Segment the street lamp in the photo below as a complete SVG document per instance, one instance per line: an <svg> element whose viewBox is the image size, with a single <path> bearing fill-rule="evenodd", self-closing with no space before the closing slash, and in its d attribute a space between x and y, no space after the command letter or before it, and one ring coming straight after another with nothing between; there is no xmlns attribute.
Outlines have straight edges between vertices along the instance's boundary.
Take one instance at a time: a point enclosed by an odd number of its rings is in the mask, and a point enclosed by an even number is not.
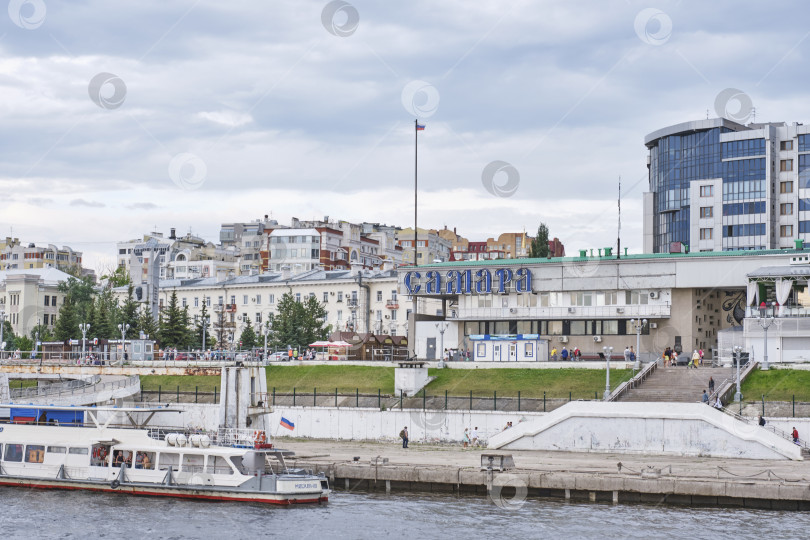
<svg viewBox="0 0 810 540"><path fill-rule="evenodd" d="M4 349L5 351L5 343L3 339L4 325L5 320L6 316L5 311L0 310L0 360L2 360Z"/></svg>
<svg viewBox="0 0 810 540"><path fill-rule="evenodd" d="M742 347L738 346L734 346L734 351L736 359L736 392L734 398L735 402L741 402L743 396L742 395L740 389L740 368Z"/></svg>
<svg viewBox="0 0 810 540"><path fill-rule="evenodd" d="M607 369L606 372L606 388L604 394L604 400L607 402L611 393L610 388L610 364L613 348L613 347L604 346L603 349L606 360Z"/></svg>
<svg viewBox="0 0 810 540"><path fill-rule="evenodd" d="M270 328L269 327L269 321L267 321L262 327L262 332L264 339L264 348L263 350L264 354L264 358L265 360L269 360L269 358L267 348L267 341Z"/></svg>
<svg viewBox="0 0 810 540"><path fill-rule="evenodd" d="M206 335L206 331L210 320L210 316L203 317L201 322L202 326L202 350L203 356L207 350Z"/></svg>
<svg viewBox="0 0 810 540"><path fill-rule="evenodd" d="M122 366L123 364L124 358L126 354L126 344L125 337L126 333L130 328L130 324L120 323L116 326L118 326L119 331L121 331L122 341Z"/></svg>
<svg viewBox="0 0 810 540"><path fill-rule="evenodd" d="M635 363L633 368L637 370L641 368L640 351L640 335L643 328L647 323L647 319L630 319L630 324L635 327L636 331L637 340L636 345L636 358Z"/></svg>
<svg viewBox="0 0 810 540"><path fill-rule="evenodd" d="M768 318L766 308L759 308L759 316L757 317L757 321L764 331L764 348L763 361L760 369L764 371L769 370L768 353L768 329L775 321L773 315Z"/></svg>
<svg viewBox="0 0 810 540"><path fill-rule="evenodd" d="M446 330L450 323L443 322L441 323L436 323L436 326L439 330L441 336L440 343L440 347L442 356L441 357L441 361L444 361L444 346L443 348L444 340L444 334Z"/></svg>
<svg viewBox="0 0 810 540"><path fill-rule="evenodd" d="M82 353L81 362L84 362L85 358L85 350L86 334L89 330L91 325L86 323L80 323L79 326L80 330L82 333Z"/></svg>

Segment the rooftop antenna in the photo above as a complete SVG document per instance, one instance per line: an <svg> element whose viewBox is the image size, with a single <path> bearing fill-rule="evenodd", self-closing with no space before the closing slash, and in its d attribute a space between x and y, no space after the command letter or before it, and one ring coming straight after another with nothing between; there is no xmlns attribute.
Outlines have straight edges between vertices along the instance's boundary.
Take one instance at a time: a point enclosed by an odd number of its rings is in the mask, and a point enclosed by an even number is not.
<svg viewBox="0 0 810 540"><path fill-rule="evenodd" d="M756 121L756 108L754 107L752 107L751 116L752 122L750 123L755 123Z"/></svg>
<svg viewBox="0 0 810 540"><path fill-rule="evenodd" d="M618 221L617 244L617 259L621 259L621 242L620 238L621 230L621 178L619 175L618 190Z"/></svg>

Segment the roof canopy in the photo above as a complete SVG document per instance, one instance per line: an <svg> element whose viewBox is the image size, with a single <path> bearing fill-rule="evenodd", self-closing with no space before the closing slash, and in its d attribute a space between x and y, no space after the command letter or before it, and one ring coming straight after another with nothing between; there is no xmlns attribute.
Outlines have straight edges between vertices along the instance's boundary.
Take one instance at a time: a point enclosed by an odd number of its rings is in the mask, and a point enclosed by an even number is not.
<svg viewBox="0 0 810 540"><path fill-rule="evenodd" d="M793 265L789 266L770 266L762 267L746 275L751 280L761 280L766 281L784 278L788 279L805 278L810 278L810 265Z"/></svg>
<svg viewBox="0 0 810 540"><path fill-rule="evenodd" d="M310 347L322 347L337 348L348 347L352 345L344 341L317 341L308 345Z"/></svg>

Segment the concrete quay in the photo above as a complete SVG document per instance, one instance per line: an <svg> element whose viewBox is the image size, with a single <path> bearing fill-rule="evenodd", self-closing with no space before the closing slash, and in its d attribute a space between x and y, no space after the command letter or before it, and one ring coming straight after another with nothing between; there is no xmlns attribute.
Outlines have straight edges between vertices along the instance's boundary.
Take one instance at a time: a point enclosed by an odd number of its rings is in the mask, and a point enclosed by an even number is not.
<svg viewBox="0 0 810 540"><path fill-rule="evenodd" d="M288 464L325 473L336 490L433 492L448 494L497 495L501 500L493 502L503 507L519 504L524 498L551 498L611 503L677 504L696 506L729 506L781 510L810 510L810 461L763 460L536 451L494 451L481 448L468 449L452 446L411 444L408 450L395 443L318 441L277 438L275 442L277 447L295 451L297 455ZM482 453L513 455L516 468L504 472L479 470Z"/></svg>

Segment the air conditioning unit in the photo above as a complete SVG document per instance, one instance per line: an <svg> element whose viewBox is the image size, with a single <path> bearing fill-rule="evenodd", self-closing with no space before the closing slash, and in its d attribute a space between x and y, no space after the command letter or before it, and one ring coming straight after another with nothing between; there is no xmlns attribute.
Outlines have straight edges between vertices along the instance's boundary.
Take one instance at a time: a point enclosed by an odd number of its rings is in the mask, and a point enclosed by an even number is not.
<svg viewBox="0 0 810 540"><path fill-rule="evenodd" d="M252 297L251 300L254 304L256 301L256 297Z"/></svg>
<svg viewBox="0 0 810 540"><path fill-rule="evenodd" d="M623 314L625 310L621 307L617 307L616 310L617 313L619 314Z"/></svg>
<svg viewBox="0 0 810 540"><path fill-rule="evenodd" d="M593 336L593 341L597 343L602 341L602 337L600 336Z"/></svg>
<svg viewBox="0 0 810 540"><path fill-rule="evenodd" d="M649 323L649 328L652 329L656 329L658 328L658 324L654 322L650 322L652 323Z"/></svg>
<svg viewBox="0 0 810 540"><path fill-rule="evenodd" d="M509 309L510 313L517 313L517 309L515 308L511 308Z"/></svg>
<svg viewBox="0 0 810 540"><path fill-rule="evenodd" d="M573 307L569 307L568 309L568 313L575 313L576 311L577 310Z"/></svg>
<svg viewBox="0 0 810 540"><path fill-rule="evenodd" d="M385 319L390 319L390 315L385 315Z"/></svg>
<svg viewBox="0 0 810 540"><path fill-rule="evenodd" d="M660 294L658 291L652 291L649 293L649 297L652 299L658 299Z"/></svg>
<svg viewBox="0 0 810 540"><path fill-rule="evenodd" d="M568 341L568 337L566 336L561 336L558 338L559 342L563 343L567 343Z"/></svg>

